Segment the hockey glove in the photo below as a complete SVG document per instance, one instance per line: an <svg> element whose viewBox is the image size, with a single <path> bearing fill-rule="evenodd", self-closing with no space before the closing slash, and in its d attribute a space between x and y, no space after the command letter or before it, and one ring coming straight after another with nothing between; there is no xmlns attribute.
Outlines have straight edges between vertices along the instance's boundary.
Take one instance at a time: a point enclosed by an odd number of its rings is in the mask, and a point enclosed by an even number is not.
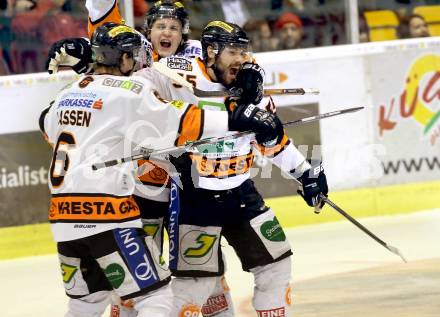
<svg viewBox="0 0 440 317"><path fill-rule="evenodd" d="M250 130L256 133L257 142L261 144L282 138L284 132L282 124L278 117L274 114L268 111L263 110L254 105L238 105L229 112L229 130L236 131L245 131ZM227 108L230 109L229 105Z"/></svg>
<svg viewBox="0 0 440 317"><path fill-rule="evenodd" d="M84 38L72 38L58 41L53 44L49 52L48 58L46 62L46 68L49 73L50 74L58 72L58 67L63 66L71 67L75 72L79 74L87 72L91 68L92 60L92 52L90 44L88 40Z"/></svg>
<svg viewBox="0 0 440 317"><path fill-rule="evenodd" d="M321 208L324 206L325 202L321 200L320 195L322 194L327 197L328 191L328 187L326 177L324 173L324 170L320 161L312 161L311 167L307 170L299 177L297 178L300 182L302 186L302 189L297 191L303 198L309 206L314 207ZM295 169L290 173L295 177Z"/></svg>
<svg viewBox="0 0 440 317"><path fill-rule="evenodd" d="M234 95L238 95L237 98L237 102L241 104L254 104L256 105L262 101L263 95L263 86L264 70L257 64L246 62L242 66L238 72L230 90L232 91Z"/></svg>

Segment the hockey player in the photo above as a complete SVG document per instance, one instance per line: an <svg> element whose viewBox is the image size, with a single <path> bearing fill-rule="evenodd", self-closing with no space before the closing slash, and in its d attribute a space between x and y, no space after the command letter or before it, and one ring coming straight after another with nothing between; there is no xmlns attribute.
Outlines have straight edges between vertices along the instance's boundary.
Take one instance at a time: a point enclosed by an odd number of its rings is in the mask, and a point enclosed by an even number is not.
<svg viewBox="0 0 440 317"><path fill-rule="evenodd" d="M162 58L174 55L178 56L195 57L201 57L202 51L200 41L189 39L189 19L188 14L181 2L174 2L169 0L167 1L157 1L147 13L143 28L144 35L151 41L155 50L154 58L156 61Z"/></svg>
<svg viewBox="0 0 440 317"><path fill-rule="evenodd" d="M189 39L189 19L188 14L181 2L167 0L155 2L146 15L142 31L145 36L153 43L154 52L153 57L155 61L170 56L200 57L202 53L200 41ZM166 167L160 162L142 160L138 162L141 170L148 170L139 173L138 179L141 183L135 188L134 198L140 207L144 229L155 238L157 244L162 250L163 238L164 218L168 211L169 201L168 175ZM107 20L117 22L122 20L116 3L111 0L102 1L88 0L86 4L89 11L89 30L93 30L95 26ZM234 311L232 299L224 277L219 277L213 290L213 298L208 298L207 302L215 302L218 297L222 297L226 306L220 307L220 311L212 310L212 305L208 305L203 311L210 311L220 317L234 316ZM113 305L112 311L119 311L120 317L128 317L133 315L128 307Z"/></svg>
<svg viewBox="0 0 440 317"><path fill-rule="evenodd" d="M170 63L163 61L169 65L175 65L187 79L191 80L198 88L206 90L211 90L225 89L225 86L234 88L233 81L236 76L242 62L247 59L242 57L240 61L231 63L221 56L225 47L229 45L228 38L228 30L235 28L227 24L221 24L224 22L217 22L218 26L223 26L223 34L218 34L214 36L208 32L205 37L204 53L210 52L209 45L214 55L208 58L190 61L183 59L179 60L175 58ZM316 205L319 200L319 195L322 191L326 195L327 189L324 172L319 169L314 168L313 171L317 171L318 178L314 179L307 173L303 173L310 167L307 162L303 161L295 170L295 175L299 176L304 185L304 196L309 205ZM286 136L283 136L275 146L262 147L261 149L267 156L274 156L273 162L279 165L284 162L284 170L289 171L293 171L292 167L299 162L295 159L303 159L297 152ZM259 68L252 65L246 65L241 73L237 82L243 86L240 89L247 93L252 91L261 92L262 86L262 78L259 85L253 85L248 84L258 82L258 76L252 70L256 70ZM247 183L245 181L250 173L246 172L234 176L233 174L228 176L228 174L221 175L218 177L229 177L236 186ZM216 178L211 175L204 175L200 173L199 178L202 183L216 182ZM290 276L290 266L278 259L273 259L275 267L280 267L281 264L275 262L282 262L284 266L289 268L282 272L286 276ZM213 105L222 107L224 100L212 100L214 101L200 103L207 104L212 107ZM247 172L251 164L249 163L253 158L250 154L245 163L241 159L238 166L245 164ZM213 164L213 159L207 160L203 159L199 160L200 166L205 166L207 162ZM257 310L262 299L254 301L254 306ZM243 103L251 98L245 94L242 98ZM243 40L240 44L247 44L247 38L244 34ZM221 167L216 163L217 168L223 169L228 165L223 164ZM255 292L255 298L260 294L260 298L263 296L261 292ZM275 243L275 247L282 245L284 243ZM216 187L209 187L209 184L206 189L216 189ZM217 153L206 156L216 157ZM242 265L245 269L250 270L245 264ZM194 160L201 158L194 155ZM189 71L182 71L186 69L188 70L193 69L193 72ZM216 273L211 275L219 276L220 274ZM285 154L292 151L292 155ZM208 292L203 291L203 296ZM286 309L281 306L280 310ZM213 42L210 45L210 38ZM204 78L208 79L204 83ZM236 164L233 161L231 165ZM274 308L268 308L269 311ZM248 76L244 76L247 72ZM209 311L208 307L205 311ZM276 311L273 313L280 313ZM278 296L278 299L282 297ZM264 309L259 310L264 311Z"/></svg>
<svg viewBox="0 0 440 317"><path fill-rule="evenodd" d="M189 21L187 12L180 2L164 1L158 1L147 13L144 24L144 33L152 42L154 51L153 56L154 61L170 55L180 55L185 54L191 57L198 56L201 52L200 41L188 40ZM139 161L140 165L146 165L148 171L138 176L143 185L142 190L134 196L141 208L141 212L144 208L149 210L148 217L143 217L145 224L145 229L155 236L157 244L162 246L163 224L163 218L168 209L169 191L166 187L168 176L165 170L155 162L151 162ZM88 39L80 38L60 40L52 45L46 65L49 73L57 72L59 66L69 66L78 73L86 72L92 66L92 56ZM90 36L96 28L106 22L122 23L123 19L120 14L118 5L116 0L106 0L102 1L92 0L86 0L86 6L89 12L88 27ZM150 194L141 194L147 190Z"/></svg>
<svg viewBox="0 0 440 317"><path fill-rule="evenodd" d="M169 0L164 0L155 2L146 15L142 31L146 37L150 40L153 45L154 51L153 59L156 61L161 58L173 55L192 57L200 56L202 52L200 41L188 39L189 31L189 18L186 10L181 2ZM87 0L86 4L89 14L88 27L90 36L94 29L101 24L105 22L110 22L123 23L116 0Z"/></svg>
<svg viewBox="0 0 440 317"><path fill-rule="evenodd" d="M173 55L189 57L200 57L202 53L200 41L188 39L189 23L188 13L180 2L168 1L157 1L147 13L142 31L150 40L154 48L153 59L156 61L162 58ZM143 186L136 186L134 198L140 208L144 229L153 237L161 250L163 242L163 230L164 218L168 210L169 200L168 175L165 168L161 162L146 161L140 160L139 165L144 172L139 173L138 179ZM62 40L54 44L50 51L46 66L49 73L56 72L59 66L68 66L79 73L89 70L92 64L92 56L87 39L78 38ZM124 23L116 0L86 0L86 6L89 12L88 24L89 36L100 25L106 22ZM215 298L207 301L212 301L220 295L226 299L227 307L222 307L222 314L217 317L234 316L231 296L223 276L218 279L214 292ZM131 316L129 308L114 306L111 311L123 317Z"/></svg>
<svg viewBox="0 0 440 317"><path fill-rule="evenodd" d="M157 1L146 15L144 24L142 28L142 32L153 45L154 52L153 59L157 61L164 57L173 55L191 57L200 57L202 53L200 41L188 39L189 29L189 21L188 14L183 5L179 2L167 1ZM84 38L73 38L58 41L52 45L46 65L46 68L49 73L57 72L59 66L66 66L70 67L78 73L83 73L91 67L92 59L89 40ZM90 38L96 28L106 22L124 23L116 0L86 0L86 6L89 12L88 23L88 32Z"/></svg>
<svg viewBox="0 0 440 317"><path fill-rule="evenodd" d="M278 125L275 117L246 107L238 108L229 115L219 116L182 101L170 102L156 96L154 82L139 76L130 77L140 64L148 64L141 35L132 28L108 22L96 30L92 39L92 49L97 62L94 74L83 77L60 92L50 107L44 110L40 118L40 127L48 142L53 145L54 151L50 169L50 188L52 195L49 218L58 250L66 293L70 297L67 317L101 316L109 301L109 293L112 289L123 299L132 299L139 316L169 316L173 298L168 285L170 277L151 236L145 236L142 230L139 208L131 196L135 186L134 176L129 165L108 168L99 173L92 173L91 163L126 154L135 146L165 147L173 144L177 138L196 139L204 134L221 133L227 130L229 126L255 127L261 136L273 137L273 126ZM189 119L193 125L183 125Z"/></svg>
<svg viewBox="0 0 440 317"><path fill-rule="evenodd" d="M197 312L210 294L217 277L224 274L224 266L219 240L224 236L240 258L244 270L253 273L255 280L253 304L258 316L286 316L290 305L291 249L283 231L271 209L267 206L249 178L253 157L253 145L256 141L261 152L284 171L297 178L302 184L302 195L309 206L321 207L320 195L328 192L325 174L320 165L312 168L281 129L275 138L269 141L246 136L199 148L196 152L174 162L181 175L183 190L172 184L171 191L171 205L168 231L170 236L170 268L175 278L172 282L173 292L176 296L173 317ZM250 62L248 37L237 25L221 21L213 21L206 26L202 33L203 58L190 59L171 57L160 60L202 90L227 90L241 93L237 100L227 99L193 100L201 107L217 108L219 113L231 111L242 104L261 104L264 73L258 65ZM192 99L185 89L173 90L173 98ZM176 146L184 143L185 139L177 139Z"/></svg>

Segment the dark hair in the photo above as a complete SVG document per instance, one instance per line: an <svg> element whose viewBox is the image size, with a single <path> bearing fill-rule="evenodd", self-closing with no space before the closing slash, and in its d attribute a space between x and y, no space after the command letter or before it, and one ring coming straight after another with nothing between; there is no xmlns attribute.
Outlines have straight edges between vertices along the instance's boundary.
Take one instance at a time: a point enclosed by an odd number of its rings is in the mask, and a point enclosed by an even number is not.
<svg viewBox="0 0 440 317"><path fill-rule="evenodd" d="M411 20L415 18L418 18L426 22L424 17L418 14L411 14L411 15L403 17L400 21L400 23L398 27L397 28L397 33L399 38L403 39L410 38L410 28L409 28Z"/></svg>

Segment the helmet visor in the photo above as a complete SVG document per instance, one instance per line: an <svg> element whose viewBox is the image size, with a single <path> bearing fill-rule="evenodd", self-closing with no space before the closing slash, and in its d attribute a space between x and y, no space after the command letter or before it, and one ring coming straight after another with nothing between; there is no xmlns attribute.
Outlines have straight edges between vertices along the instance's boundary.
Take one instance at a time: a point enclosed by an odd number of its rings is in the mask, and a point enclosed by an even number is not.
<svg viewBox="0 0 440 317"><path fill-rule="evenodd" d="M223 45L223 49L228 51L227 52L231 55L240 55L245 58L246 61L251 61L252 59L252 52L249 43L226 43L224 44Z"/></svg>
<svg viewBox="0 0 440 317"><path fill-rule="evenodd" d="M143 36L142 35L141 46L133 50L133 58L135 61L137 65L137 69L140 69L152 66L152 62L153 58L152 57L153 51L152 44Z"/></svg>

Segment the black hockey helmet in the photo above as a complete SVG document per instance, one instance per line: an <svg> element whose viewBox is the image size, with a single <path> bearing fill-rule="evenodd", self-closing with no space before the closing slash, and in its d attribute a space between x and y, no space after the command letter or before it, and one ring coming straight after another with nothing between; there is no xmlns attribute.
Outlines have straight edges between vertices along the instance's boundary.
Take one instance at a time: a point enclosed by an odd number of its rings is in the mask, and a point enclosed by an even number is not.
<svg viewBox="0 0 440 317"><path fill-rule="evenodd" d="M100 64L108 66L115 66L119 65L122 54L126 53L133 57L136 60L140 62L140 56L143 55L146 50L144 47L146 41L140 33L131 27L111 22L107 22L97 28L93 34L91 41L91 43L94 61Z"/></svg>
<svg viewBox="0 0 440 317"><path fill-rule="evenodd" d="M188 14L182 2L164 1L159 1L155 2L151 9L147 13L143 28L146 30L151 30L153 23L158 19L163 18L167 18L176 19L180 21L182 26L182 34L186 36L189 32L189 19Z"/></svg>
<svg viewBox="0 0 440 317"><path fill-rule="evenodd" d="M235 24L218 20L210 22L202 31L201 40L203 55L206 62L208 57L207 50L208 46L212 46L217 54L220 54L221 50L226 46L229 46L242 48L247 51L249 51L249 47L250 41L247 35L242 28Z"/></svg>

